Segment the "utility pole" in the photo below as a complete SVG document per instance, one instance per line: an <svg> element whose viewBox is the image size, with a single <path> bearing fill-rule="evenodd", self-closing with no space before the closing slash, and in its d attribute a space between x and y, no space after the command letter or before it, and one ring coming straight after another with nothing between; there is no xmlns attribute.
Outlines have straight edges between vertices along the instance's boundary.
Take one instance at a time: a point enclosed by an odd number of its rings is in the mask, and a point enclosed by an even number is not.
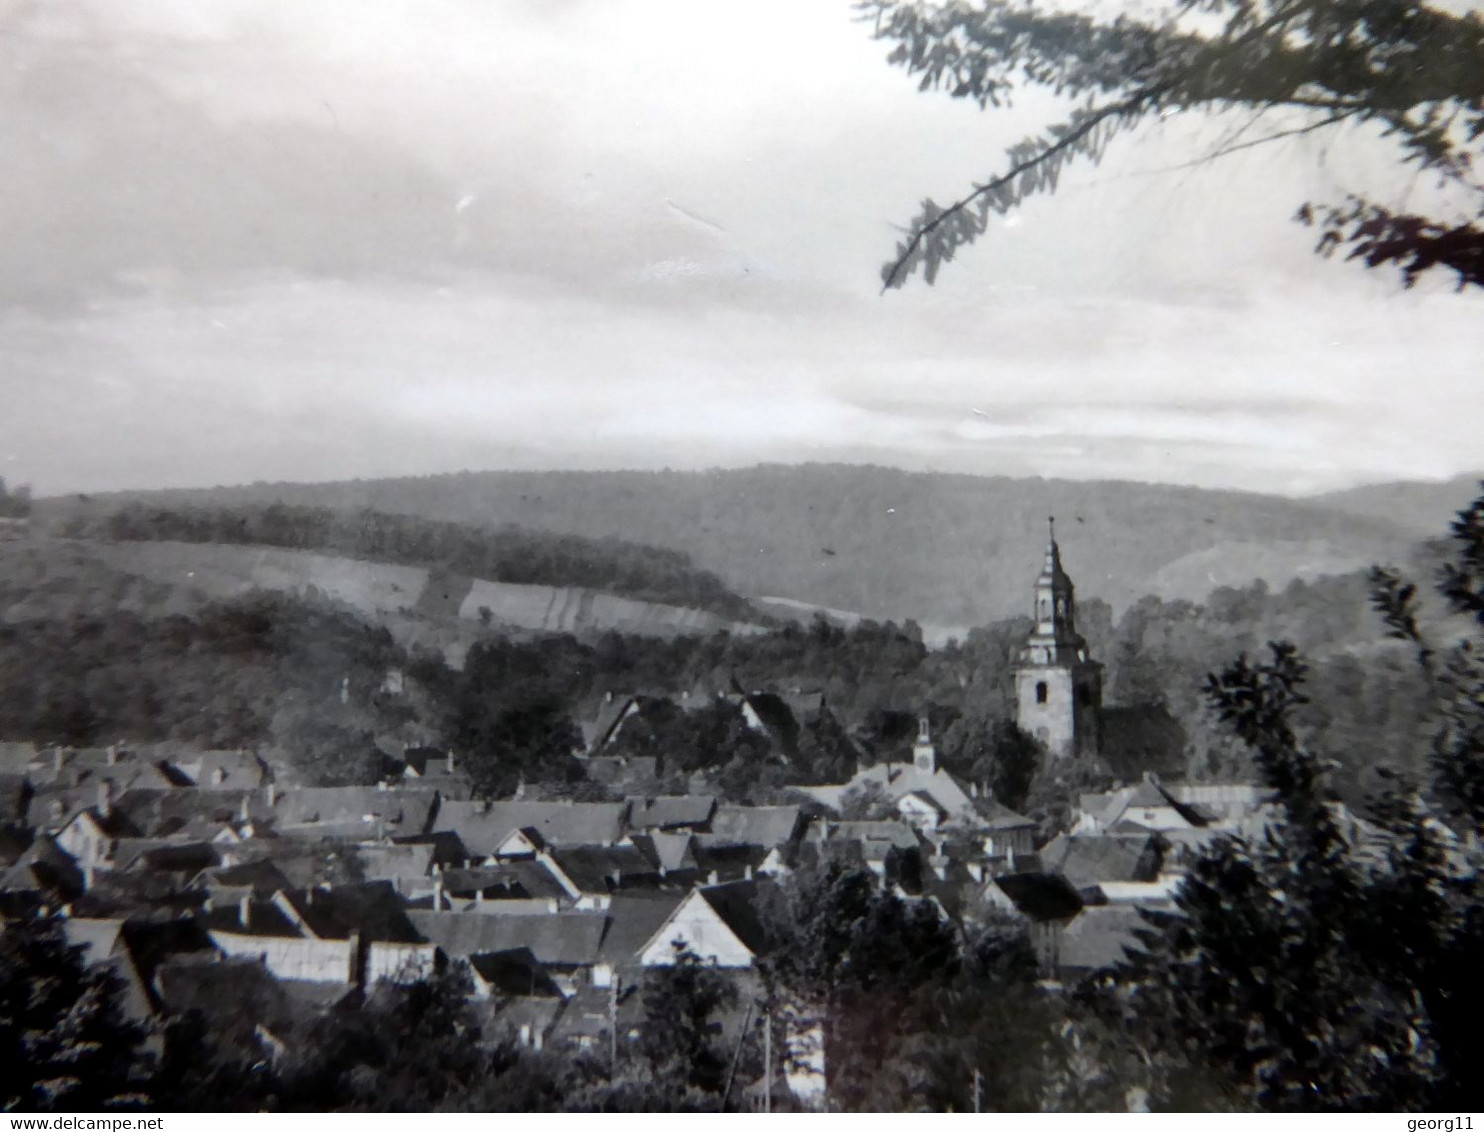
<svg viewBox="0 0 1484 1132"><path fill-rule="evenodd" d="M726 1107L734 1081L743 1048L749 1033L752 1014L757 1004L753 1001L749 1001L746 1015L742 1026L738 1034L737 1044L734 1051L721 1104L722 1111L726 1112Z"/></svg>
<svg viewBox="0 0 1484 1132"><path fill-rule="evenodd" d="M772 1036L771 1011L765 1011L763 1016L764 1026L765 1074L764 1113L771 1113L771 1107L773 1087L772 1052Z"/></svg>
<svg viewBox="0 0 1484 1132"><path fill-rule="evenodd" d="M609 1008L610 1036L610 1081L616 1078L617 1070L618 1020L617 1021L620 979L615 971L611 981L611 988Z"/></svg>

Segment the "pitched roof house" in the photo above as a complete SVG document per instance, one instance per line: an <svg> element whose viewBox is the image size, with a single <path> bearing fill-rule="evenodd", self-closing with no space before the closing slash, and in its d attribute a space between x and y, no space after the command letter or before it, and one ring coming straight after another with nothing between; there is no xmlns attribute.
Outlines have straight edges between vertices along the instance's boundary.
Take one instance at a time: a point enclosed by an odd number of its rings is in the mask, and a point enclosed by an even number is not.
<svg viewBox="0 0 1484 1132"><path fill-rule="evenodd" d="M640 950L641 962L647 967L671 965L679 948L683 948L720 967L749 968L768 948L767 935L755 904L756 882L742 881L728 884L694 888L677 906Z"/></svg>
<svg viewBox="0 0 1484 1132"><path fill-rule="evenodd" d="M433 830L456 832L474 857L482 859L494 855L512 832L526 828L533 828L551 845L614 845L622 839L628 806L624 803L598 803L525 801L494 802L447 801L440 807Z"/></svg>
<svg viewBox="0 0 1484 1132"><path fill-rule="evenodd" d="M773 806L738 806L722 805L717 807L707 830L697 835L698 842L708 848L726 845L752 845L770 848L791 843L801 838L805 824L802 807L797 805Z"/></svg>

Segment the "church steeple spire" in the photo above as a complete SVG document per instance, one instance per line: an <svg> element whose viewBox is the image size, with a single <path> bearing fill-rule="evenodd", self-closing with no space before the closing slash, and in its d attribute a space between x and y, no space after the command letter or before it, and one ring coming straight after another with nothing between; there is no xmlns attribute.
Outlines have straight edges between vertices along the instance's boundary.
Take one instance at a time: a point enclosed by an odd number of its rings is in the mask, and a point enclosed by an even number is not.
<svg viewBox="0 0 1484 1132"><path fill-rule="evenodd" d="M1022 662L1030 664L1067 664L1086 659L1086 644L1075 629L1075 592L1073 583L1063 567L1059 546L1055 538L1054 517L1048 517L1048 540L1042 569L1035 581L1033 593L1033 616L1035 627L1022 654Z"/></svg>
<svg viewBox="0 0 1484 1132"><path fill-rule="evenodd" d="M1017 717L1022 727L1041 740L1055 754L1096 751L1098 744L1098 708L1101 698L1101 666L1090 659L1085 639L1077 633L1075 625L1075 591L1071 580L1063 567L1053 517L1048 517L1048 537L1043 566L1033 585L1033 629L1020 653L1016 674Z"/></svg>

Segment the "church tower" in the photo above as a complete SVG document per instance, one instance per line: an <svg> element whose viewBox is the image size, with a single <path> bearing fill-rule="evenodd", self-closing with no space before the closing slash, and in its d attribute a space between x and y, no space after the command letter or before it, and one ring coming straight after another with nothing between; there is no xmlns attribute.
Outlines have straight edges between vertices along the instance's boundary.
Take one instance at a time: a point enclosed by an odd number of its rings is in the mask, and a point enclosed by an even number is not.
<svg viewBox="0 0 1484 1132"><path fill-rule="evenodd" d="M914 765L917 769L929 774L937 773L937 759L936 750L932 739L929 720L922 716L919 720L918 734L913 749L913 757Z"/></svg>
<svg viewBox="0 0 1484 1132"><path fill-rule="evenodd" d="M1036 624L1020 653L1014 675L1018 725L1041 741L1053 757L1096 756L1099 750L1102 665L1090 659L1085 640L1075 631L1075 600L1073 583L1062 567L1052 519L1044 566L1035 583L1033 615Z"/></svg>

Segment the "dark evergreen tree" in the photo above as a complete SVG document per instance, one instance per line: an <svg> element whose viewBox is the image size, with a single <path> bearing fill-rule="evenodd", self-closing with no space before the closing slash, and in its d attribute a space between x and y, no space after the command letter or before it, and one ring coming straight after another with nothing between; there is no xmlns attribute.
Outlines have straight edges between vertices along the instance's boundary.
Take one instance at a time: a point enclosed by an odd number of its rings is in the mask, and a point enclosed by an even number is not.
<svg viewBox="0 0 1484 1132"><path fill-rule="evenodd" d="M638 1045L639 1053L647 1062L656 1083L681 1101L694 1092L719 1098L725 1083L729 1051L722 1045L720 1014L735 1005L739 994L727 975L677 942L671 964L651 970L644 980L644 1018Z"/></svg>
<svg viewBox="0 0 1484 1132"><path fill-rule="evenodd" d="M1209 680L1212 707L1248 748L1274 803L1271 819L1260 836L1222 838L1193 865L1170 913L1149 913L1144 952L1093 995L1092 1032L1134 1035L1149 1053L1133 1082L1159 1104L1177 1108L1208 1104L1280 1110L1449 1109L1478 1100L1474 1075L1481 1048L1474 1019L1484 1004L1470 968L1484 941L1484 894L1480 888L1480 730L1479 613L1472 596L1484 590L1484 561L1478 553L1482 498L1454 524L1456 552L1441 572L1439 589L1453 612L1470 618L1467 635L1444 651L1423 640L1415 607L1416 590L1394 573L1377 574L1375 601L1392 632L1415 643L1420 667L1438 670L1434 782L1422 790L1398 774L1371 802L1368 825L1352 820L1325 783L1332 764L1301 739L1293 721L1306 702L1305 667L1290 644L1274 644L1266 662L1239 661ZM1462 837L1435 820L1427 798L1453 817Z"/></svg>
<svg viewBox="0 0 1484 1132"><path fill-rule="evenodd" d="M122 1007L123 984L107 967L85 965L82 946L68 946L60 920L51 917L8 921L0 932L0 1065L0 1109L49 1113L147 1107L150 1099L144 1028L126 1017Z"/></svg>

